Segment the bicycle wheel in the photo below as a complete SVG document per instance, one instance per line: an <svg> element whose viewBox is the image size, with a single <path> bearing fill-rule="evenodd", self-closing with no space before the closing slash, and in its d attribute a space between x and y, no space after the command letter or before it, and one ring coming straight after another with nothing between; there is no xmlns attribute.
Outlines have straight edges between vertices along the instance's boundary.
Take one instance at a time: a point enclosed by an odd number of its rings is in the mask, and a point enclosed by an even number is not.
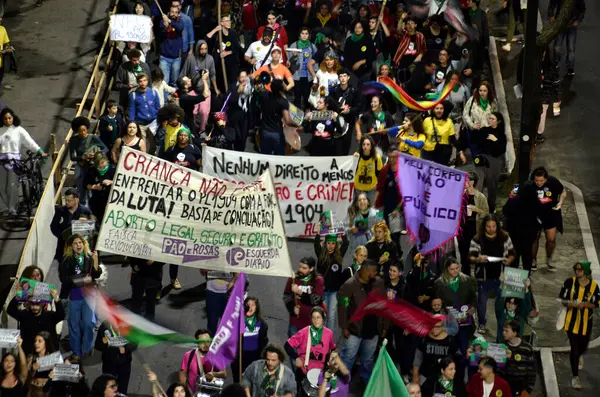
<svg viewBox="0 0 600 397"><path fill-rule="evenodd" d="M33 212L33 205L31 197L31 181L25 177L22 182L23 203L24 201L26 209L26 214L29 218L32 216Z"/></svg>
<svg viewBox="0 0 600 397"><path fill-rule="evenodd" d="M34 206L36 207L39 205L45 186L40 164L36 162L35 168L33 176L33 187L32 198L34 202Z"/></svg>

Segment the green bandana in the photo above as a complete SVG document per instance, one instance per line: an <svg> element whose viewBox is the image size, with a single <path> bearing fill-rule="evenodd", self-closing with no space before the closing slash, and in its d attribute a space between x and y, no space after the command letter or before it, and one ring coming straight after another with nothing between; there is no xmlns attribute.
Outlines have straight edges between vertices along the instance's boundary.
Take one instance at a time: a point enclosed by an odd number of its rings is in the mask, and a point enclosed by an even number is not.
<svg viewBox="0 0 600 397"><path fill-rule="evenodd" d="M133 64L129 63L128 68L131 71L136 75L143 72L143 70L140 64L134 66Z"/></svg>
<svg viewBox="0 0 600 397"><path fill-rule="evenodd" d="M363 33L359 35L354 34L356 33L352 33L352 35L350 37L353 42L359 42L364 37L364 33Z"/></svg>
<svg viewBox="0 0 600 397"><path fill-rule="evenodd" d="M305 277L300 279L301 282L305 285L310 281L311 281L313 276L311 272L309 275L305 276Z"/></svg>
<svg viewBox="0 0 600 397"><path fill-rule="evenodd" d="M481 98L479 99L479 103L481 107L484 111L486 110L490 100Z"/></svg>
<svg viewBox="0 0 600 397"><path fill-rule="evenodd" d="M453 392L453 381L451 380L445 380L441 377L440 376L439 382L446 391Z"/></svg>
<svg viewBox="0 0 600 397"><path fill-rule="evenodd" d="M423 280L428 277L428 271L423 271L425 272L421 272L421 280Z"/></svg>
<svg viewBox="0 0 600 397"><path fill-rule="evenodd" d="M459 85L461 84L455 84L455 85L452 90L452 91L456 93L457 92L458 92L461 86Z"/></svg>
<svg viewBox="0 0 600 397"><path fill-rule="evenodd" d="M354 260L351 266L354 274L355 273L360 269L360 264L359 264L355 261Z"/></svg>
<svg viewBox="0 0 600 397"><path fill-rule="evenodd" d="M322 33L317 33L315 39L315 44L319 44L323 42L323 41L326 36Z"/></svg>
<svg viewBox="0 0 600 397"><path fill-rule="evenodd" d="M99 172L100 176L104 176L108 170L109 168L109 164L107 164L104 168L100 169L98 169L98 174Z"/></svg>
<svg viewBox="0 0 600 397"><path fill-rule="evenodd" d="M384 121L385 119L385 112L381 111L379 112L374 112L373 114L378 121Z"/></svg>
<svg viewBox="0 0 600 397"><path fill-rule="evenodd" d="M588 261L579 261L579 263L581 266L584 272L584 275L588 275L587 276L591 275L591 263Z"/></svg>
<svg viewBox="0 0 600 397"><path fill-rule="evenodd" d="M507 320L506 322L508 322L515 319L515 317L516 313L513 311L506 310L506 314Z"/></svg>
<svg viewBox="0 0 600 397"><path fill-rule="evenodd" d="M321 341L323 333L323 327L319 328L321 329L316 329L315 327L311 325L309 330L311 341L311 346L314 346L318 345Z"/></svg>
<svg viewBox="0 0 600 397"><path fill-rule="evenodd" d="M257 321L256 314L251 315L253 316L246 316L245 319L246 328L247 328L249 332L254 332L256 325Z"/></svg>
<svg viewBox="0 0 600 397"><path fill-rule="evenodd" d="M300 49L304 49L309 48L310 44L310 41L308 40L303 40L299 39L297 42L297 47Z"/></svg>
<svg viewBox="0 0 600 397"><path fill-rule="evenodd" d="M459 287L459 276L458 276L449 280L448 287L455 293L458 291Z"/></svg>
<svg viewBox="0 0 600 397"><path fill-rule="evenodd" d="M470 20L473 21L474 21L476 14L477 9L474 10L470 8L469 10Z"/></svg>
<svg viewBox="0 0 600 397"><path fill-rule="evenodd" d="M329 384L331 388L331 390L335 390L337 386L337 375L333 374L331 378L329 380Z"/></svg>
<svg viewBox="0 0 600 397"><path fill-rule="evenodd" d="M76 261L76 266L77 268L82 270L84 265L84 254L78 254L74 253L74 257Z"/></svg>

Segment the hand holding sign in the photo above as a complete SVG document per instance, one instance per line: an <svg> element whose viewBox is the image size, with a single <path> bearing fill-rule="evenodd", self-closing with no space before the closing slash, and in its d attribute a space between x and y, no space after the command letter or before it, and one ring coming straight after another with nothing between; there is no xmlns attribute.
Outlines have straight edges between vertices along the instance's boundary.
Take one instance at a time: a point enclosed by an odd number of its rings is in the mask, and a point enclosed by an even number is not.
<svg viewBox="0 0 600 397"><path fill-rule="evenodd" d="M142 15L124 14L119 14L110 16L110 36L111 40L116 41L147 43L151 43L152 25L150 17Z"/></svg>

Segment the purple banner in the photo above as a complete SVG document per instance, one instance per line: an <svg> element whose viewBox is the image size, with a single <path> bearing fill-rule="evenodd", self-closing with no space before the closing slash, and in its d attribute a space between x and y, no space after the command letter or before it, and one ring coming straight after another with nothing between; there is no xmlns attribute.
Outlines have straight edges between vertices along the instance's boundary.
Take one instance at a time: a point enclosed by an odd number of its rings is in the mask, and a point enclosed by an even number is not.
<svg viewBox="0 0 600 397"><path fill-rule="evenodd" d="M220 321L216 334L213 339L206 357L206 361L219 371L225 369L233 360L236 356L239 343L239 339L245 330L244 309L244 305L245 273L240 273L235 283L228 301L223 315Z"/></svg>
<svg viewBox="0 0 600 397"><path fill-rule="evenodd" d="M438 248L457 234L460 226L462 202L468 173L401 153L398 162L397 180L404 204L404 212L407 231L412 237L416 239L418 252L426 254Z"/></svg>

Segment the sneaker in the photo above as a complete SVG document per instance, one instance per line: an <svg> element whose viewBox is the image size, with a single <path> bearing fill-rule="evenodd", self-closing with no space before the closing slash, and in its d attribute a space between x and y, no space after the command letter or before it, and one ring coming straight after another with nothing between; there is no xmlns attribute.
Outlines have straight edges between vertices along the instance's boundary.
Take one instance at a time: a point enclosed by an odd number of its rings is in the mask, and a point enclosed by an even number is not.
<svg viewBox="0 0 600 397"><path fill-rule="evenodd" d="M503 50L509 52L511 51L511 43L507 43L502 46L502 48Z"/></svg>
<svg viewBox="0 0 600 397"><path fill-rule="evenodd" d="M531 271L532 269L532 271L536 271L538 270L537 266L537 262L534 260L532 263Z"/></svg>
<svg viewBox="0 0 600 397"><path fill-rule="evenodd" d="M485 325L482 325L480 324L477 330L478 333L483 335L488 333L488 330Z"/></svg>
<svg viewBox="0 0 600 397"><path fill-rule="evenodd" d="M171 280L171 284L174 290L180 290L182 287L181 283L177 280L179 279L173 279L175 280Z"/></svg>
<svg viewBox="0 0 600 397"><path fill-rule="evenodd" d="M567 71L567 76L574 76L575 74L575 73L573 68L569 68Z"/></svg>
<svg viewBox="0 0 600 397"><path fill-rule="evenodd" d="M542 133L537 133L534 141L534 145L538 145L544 143L545 139L545 138Z"/></svg>
<svg viewBox="0 0 600 397"><path fill-rule="evenodd" d="M579 358L578 369L581 370L584 368L584 364L583 357L581 357Z"/></svg>
<svg viewBox="0 0 600 397"><path fill-rule="evenodd" d="M572 386L572 388L577 390L581 390L582 388L581 384L580 379L578 376L574 376L576 377L573 377L571 382Z"/></svg>
<svg viewBox="0 0 600 397"><path fill-rule="evenodd" d="M553 265L552 264L552 260L551 258L547 258L547 267L548 271L552 272L556 272L557 270L555 266Z"/></svg>

